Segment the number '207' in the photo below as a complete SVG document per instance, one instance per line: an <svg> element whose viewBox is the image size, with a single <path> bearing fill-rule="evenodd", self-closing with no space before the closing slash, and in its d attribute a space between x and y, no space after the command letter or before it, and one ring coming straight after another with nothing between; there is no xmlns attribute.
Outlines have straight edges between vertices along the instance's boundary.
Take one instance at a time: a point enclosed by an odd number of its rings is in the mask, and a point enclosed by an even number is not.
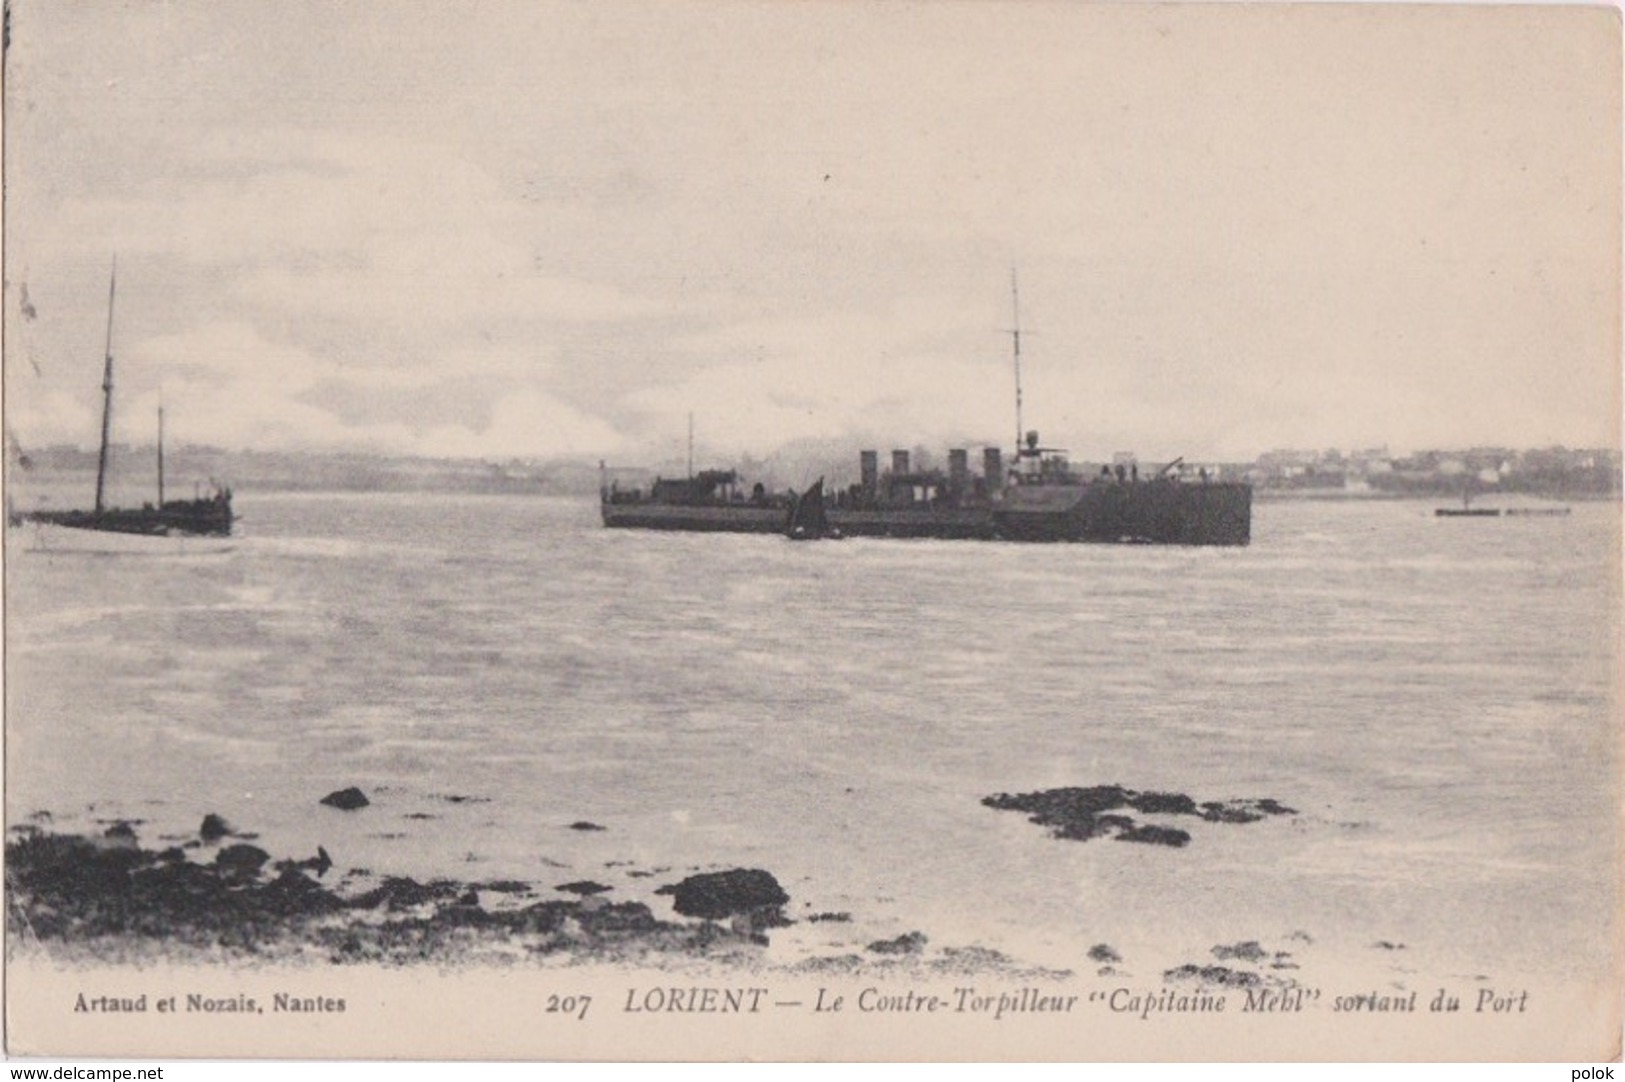
<svg viewBox="0 0 1625 1082"><path fill-rule="evenodd" d="M578 1020L584 1020L592 1000L591 995L563 995L551 994L547 996L545 1009L546 1013L559 1013L572 1016Z"/></svg>

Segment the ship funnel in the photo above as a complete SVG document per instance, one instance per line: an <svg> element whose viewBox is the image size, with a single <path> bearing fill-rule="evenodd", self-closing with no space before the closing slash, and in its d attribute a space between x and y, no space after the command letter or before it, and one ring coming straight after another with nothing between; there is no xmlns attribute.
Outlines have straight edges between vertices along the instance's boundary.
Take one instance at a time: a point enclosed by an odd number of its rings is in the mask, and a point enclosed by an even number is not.
<svg viewBox="0 0 1625 1082"><path fill-rule="evenodd" d="M1002 453L998 447L986 447L983 453L983 468L984 478L989 491L995 491L1002 487L1003 479Z"/></svg>
<svg viewBox="0 0 1625 1082"><path fill-rule="evenodd" d="M862 487L867 491L873 492L877 487L879 475L878 460L878 452L873 450L862 450L860 454L860 478Z"/></svg>
<svg viewBox="0 0 1625 1082"><path fill-rule="evenodd" d="M908 450L899 449L892 452L892 471L894 475L907 475L910 471L910 454Z"/></svg>
<svg viewBox="0 0 1625 1082"><path fill-rule="evenodd" d="M961 489L968 487L968 459L967 452L963 449L951 449L948 454L948 459L950 483L956 488Z"/></svg>

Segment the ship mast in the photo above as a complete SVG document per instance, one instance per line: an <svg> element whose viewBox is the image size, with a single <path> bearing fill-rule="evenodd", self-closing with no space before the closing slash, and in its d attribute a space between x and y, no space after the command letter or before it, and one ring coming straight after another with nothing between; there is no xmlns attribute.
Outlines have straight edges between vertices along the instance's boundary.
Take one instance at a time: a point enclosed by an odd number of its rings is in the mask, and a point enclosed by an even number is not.
<svg viewBox="0 0 1625 1082"><path fill-rule="evenodd" d="M104 375L102 386L104 397L95 499L95 513L99 515L104 511L104 491L109 448L113 378L113 355L111 349L115 292L116 288L116 255L110 277L108 316L104 354Z"/></svg>
<svg viewBox="0 0 1625 1082"><path fill-rule="evenodd" d="M1023 442L1021 364L1021 333L1019 319L1019 297L1016 271L1013 266L1011 275L1013 323L1011 330L1013 349L1013 359L1015 386L1016 451L1019 458Z"/></svg>
<svg viewBox="0 0 1625 1082"><path fill-rule="evenodd" d="M694 473L693 461L694 441L694 415L691 410L688 414L687 468L689 481L693 479Z"/></svg>
<svg viewBox="0 0 1625 1082"><path fill-rule="evenodd" d="M157 411L158 424L157 447L157 470L158 508L162 511L164 504L164 412L161 402Z"/></svg>

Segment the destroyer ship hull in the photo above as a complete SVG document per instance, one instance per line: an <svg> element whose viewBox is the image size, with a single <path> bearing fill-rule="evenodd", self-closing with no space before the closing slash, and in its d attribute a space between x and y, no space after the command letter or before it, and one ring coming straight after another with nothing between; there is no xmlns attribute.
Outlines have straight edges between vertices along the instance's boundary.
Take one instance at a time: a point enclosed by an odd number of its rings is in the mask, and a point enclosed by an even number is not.
<svg viewBox="0 0 1625 1082"><path fill-rule="evenodd" d="M1073 501L1063 509L1028 509L1023 506L1021 490L1012 490L1007 500L993 508L992 517L1001 538L1026 541L1242 546L1250 543L1251 487L1240 483L1183 484L1168 481L1126 485L1103 483L1080 486Z"/></svg>
<svg viewBox="0 0 1625 1082"><path fill-rule="evenodd" d="M786 511L780 508L745 506L690 507L652 504L631 505L603 503L601 512L605 527L684 531L783 534L786 526ZM846 536L976 539L997 539L997 530L988 511L872 511L831 509L826 513L830 527Z"/></svg>
<svg viewBox="0 0 1625 1082"><path fill-rule="evenodd" d="M1015 492L977 507L869 509L830 507L827 512L829 527L843 536L1041 542L1124 543L1218 546L1247 545L1250 540L1251 488L1241 483L1188 484L1172 482L1151 482L1123 485L1107 483L1046 487L1041 502ZM786 524L785 508L744 504L685 505L651 502L614 502L606 498L600 505L605 527L699 532L784 533Z"/></svg>

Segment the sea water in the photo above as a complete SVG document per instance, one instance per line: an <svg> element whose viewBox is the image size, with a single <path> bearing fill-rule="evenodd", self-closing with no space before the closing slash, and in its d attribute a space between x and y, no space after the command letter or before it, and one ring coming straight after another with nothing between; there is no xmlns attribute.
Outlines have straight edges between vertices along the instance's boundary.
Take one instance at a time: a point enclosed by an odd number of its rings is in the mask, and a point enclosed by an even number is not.
<svg viewBox="0 0 1625 1082"><path fill-rule="evenodd" d="M6 569L8 822L87 831L127 818L149 846L193 838L205 812L219 813L278 857L331 852L338 873L526 881L543 898L558 884L590 877L669 916L655 888L703 868L764 867L784 884L797 925L775 933L767 957L782 962L862 952L873 941L918 930L935 949L980 948L1024 964L1092 972L1088 948L1104 943L1144 976L1240 942L1465 979L1599 980L1607 971L1617 894L1618 506L1581 504L1566 518L1438 519L1418 502L1258 502L1249 548L1217 549L869 540L792 545L774 537L603 530L592 501L494 496L241 494L232 541L65 552L13 530ZM1020 814L983 807L987 794L1113 783L1213 800L1273 797L1298 813L1238 826L1162 817L1193 835L1187 847L1057 840ZM322 795L354 784L373 802L355 813L320 806Z"/></svg>

